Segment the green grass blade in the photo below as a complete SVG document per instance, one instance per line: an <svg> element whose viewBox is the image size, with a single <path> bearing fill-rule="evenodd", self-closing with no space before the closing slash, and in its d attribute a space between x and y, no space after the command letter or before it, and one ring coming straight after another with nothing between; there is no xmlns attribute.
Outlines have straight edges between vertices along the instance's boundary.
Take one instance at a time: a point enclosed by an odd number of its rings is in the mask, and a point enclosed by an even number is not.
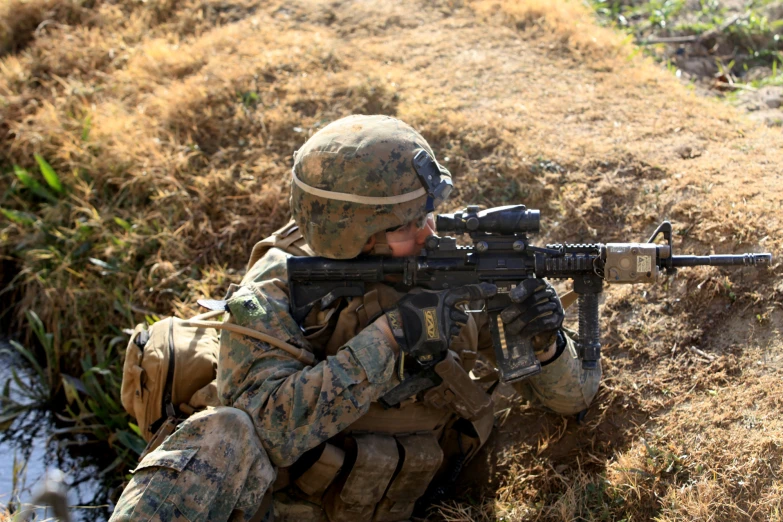
<svg viewBox="0 0 783 522"><path fill-rule="evenodd" d="M140 437L142 437L141 431L139 427L136 424L128 422L128 426L134 433Z"/></svg>
<svg viewBox="0 0 783 522"><path fill-rule="evenodd" d="M11 368L11 374L12 378L17 387L17 391L19 394L36 403L42 403L46 402L47 398L45 391L34 385L30 385L24 382L18 374L15 368Z"/></svg>
<svg viewBox="0 0 783 522"><path fill-rule="evenodd" d="M57 378L59 375L59 361L54 344L54 335L51 333L47 333L42 321L34 311L30 310L24 313L31 327L44 349L46 360L46 367L47 371L45 377L49 387L54 393L57 389Z"/></svg>
<svg viewBox="0 0 783 522"><path fill-rule="evenodd" d="M126 452L122 452L124 453L119 454L117 458L108 466L99 472L98 475L99 477L103 477L110 473L114 471L125 463Z"/></svg>
<svg viewBox="0 0 783 522"><path fill-rule="evenodd" d="M43 157L36 153L34 156L47 183L53 190L59 194L62 194L64 190L59 178L59 177L51 166Z"/></svg>
<svg viewBox="0 0 783 522"><path fill-rule="evenodd" d="M124 411L114 400L110 395L104 394L102 397L106 407L110 412L119 411Z"/></svg>
<svg viewBox="0 0 783 522"><path fill-rule="evenodd" d="M81 135L81 139L86 142L88 140L91 128L91 115L87 115L87 116L83 122L82 130Z"/></svg>
<svg viewBox="0 0 783 522"><path fill-rule="evenodd" d="M6 218L15 223L23 225L30 225L34 224L35 220L28 214L9 209L0 208L0 213L2 213Z"/></svg>
<svg viewBox="0 0 783 522"><path fill-rule="evenodd" d="M23 185L36 195L53 203L57 203L57 198L37 181L24 169L15 164L13 169L16 176Z"/></svg>
<svg viewBox="0 0 783 522"><path fill-rule="evenodd" d="M137 454L141 454L146 447L146 443L143 439L132 433L124 430L116 433L116 437L122 445L129 449Z"/></svg>
<svg viewBox="0 0 783 522"><path fill-rule="evenodd" d="M81 380L66 374L62 374L61 377L63 386L65 390L66 398L69 404L77 400L78 392L82 392L86 395L90 395L84 384Z"/></svg>
<svg viewBox="0 0 783 522"><path fill-rule="evenodd" d="M108 271L112 272L116 271L116 267L115 267L108 263L102 260L95 258L91 257L87 259L89 260L88 261L93 264Z"/></svg>
<svg viewBox="0 0 783 522"><path fill-rule="evenodd" d="M11 340L10 343L16 350L20 354L27 360L34 369L38 378L43 382L47 382L46 375L43 369L38 362L33 354L16 341Z"/></svg>
<svg viewBox="0 0 783 522"><path fill-rule="evenodd" d="M127 221L119 217L114 217L114 219L115 223L122 227L126 232L130 232L132 227L132 225Z"/></svg>
<svg viewBox="0 0 783 522"><path fill-rule="evenodd" d="M14 420L25 410L21 409L18 409L0 413L0 433L10 428Z"/></svg>

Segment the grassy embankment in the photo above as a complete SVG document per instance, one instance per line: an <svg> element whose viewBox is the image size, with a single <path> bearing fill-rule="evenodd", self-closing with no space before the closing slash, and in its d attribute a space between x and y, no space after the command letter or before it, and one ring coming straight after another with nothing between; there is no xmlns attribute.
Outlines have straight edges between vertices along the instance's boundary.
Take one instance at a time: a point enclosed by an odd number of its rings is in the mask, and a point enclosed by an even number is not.
<svg viewBox="0 0 783 522"><path fill-rule="evenodd" d="M130 457L136 443L116 401L121 329L157 315L193 313L196 298L221 295L240 276L251 245L286 220L289 158L306 137L330 120L352 113L392 113L420 129L457 179L454 207L471 201L490 206L519 201L542 210L546 228L540 242L636 240L646 237L663 217L673 219L677 232L675 247L682 252L781 251L780 132L755 127L730 107L695 96L659 67L645 59L617 32L597 26L581 3L561 1L449 2L341 6L319 1L263 5L212 1L82 2L74 0L15 0L0 7L0 140L3 278L4 320L31 332L23 312L35 311L51 340L50 356L62 374L82 376L79 382L52 374L46 397L69 395L71 412L83 426L107 424L96 433ZM780 519L783 429L777 414L781 406L780 263L772 271L693 269L650 288L610 288L603 310L606 377L599 397L583 425L513 403L499 415L499 431L485 462L475 464L472 499L442 509L448 519L647 520ZM39 171L36 153L50 164L62 187Z"/></svg>
<svg viewBox="0 0 783 522"><path fill-rule="evenodd" d="M608 23L631 35L653 56L669 61L668 65L675 68L682 62L684 73L696 80L709 76L725 83L736 83L735 89L768 85L779 85L783 83L780 67L783 62L783 43L779 38L783 24L783 6L778 0L752 0L745 2L718 0L591 0L590 4L597 12L602 23ZM715 85L731 90L731 86ZM702 58L696 63L690 63L696 58Z"/></svg>
<svg viewBox="0 0 783 522"><path fill-rule="evenodd" d="M632 36L646 54L665 64L669 70L684 82L703 93L723 98L749 112L754 120L773 126L783 126L783 75L781 69L783 62L783 42L780 37L783 30L783 4L777 0L754 0L743 2L728 0L591 0L590 5L598 12L600 22L614 27Z"/></svg>

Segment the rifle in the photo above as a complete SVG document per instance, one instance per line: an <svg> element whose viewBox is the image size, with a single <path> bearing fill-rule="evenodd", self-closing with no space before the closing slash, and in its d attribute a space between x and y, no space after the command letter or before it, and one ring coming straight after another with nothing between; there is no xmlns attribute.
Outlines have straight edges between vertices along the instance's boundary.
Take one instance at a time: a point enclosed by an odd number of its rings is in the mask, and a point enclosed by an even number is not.
<svg viewBox="0 0 783 522"><path fill-rule="evenodd" d="M471 246L459 246L455 237L430 235L420 255L402 258L362 256L349 260L337 260L315 257L290 257L287 264L292 313L299 324L315 305L323 309L341 297L364 296L366 283L386 283L404 291L417 287L433 290L439 290L482 282L494 283L498 288L497 295L487 300L486 307L500 377L505 383L518 381L539 373L542 369L530 342L504 331L499 312L511 304L509 293L519 282L532 277L573 280L573 289L578 297L578 351L584 369L597 369L600 357L599 296L606 284L653 283L661 271L671 274L681 267L702 266L769 266L772 259L771 253L748 253L733 255L674 255L671 223L665 220L645 243L548 244L544 247L531 245L528 235L538 233L540 228L540 213L521 204L480 210L477 206L469 206L464 211L436 216L438 233L468 234L473 242ZM427 379L404 379L396 396L404 398L440 382L431 370ZM654 243L660 235L664 238L664 244Z"/></svg>

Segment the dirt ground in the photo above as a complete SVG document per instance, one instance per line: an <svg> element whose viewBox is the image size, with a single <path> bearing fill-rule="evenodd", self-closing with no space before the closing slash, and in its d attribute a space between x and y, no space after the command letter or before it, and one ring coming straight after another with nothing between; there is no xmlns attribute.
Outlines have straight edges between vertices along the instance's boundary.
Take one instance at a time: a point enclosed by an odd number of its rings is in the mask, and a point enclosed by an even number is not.
<svg viewBox="0 0 783 522"><path fill-rule="evenodd" d="M506 396L489 449L466 473L459 498L439 508L441 518L458 520L780 520L783 501L783 384L783 324L781 131L755 123L737 109L687 89L675 77L635 51L622 34L598 26L589 10L577 1L418 1L304 0L275 3L146 0L75 7L76 3L47 1L32 30L4 15L4 34L29 35L24 44L8 45L0 63L0 161L33 169L33 152L43 155L70 185L70 200L50 208L20 195L10 173L2 176L3 206L54 224L69 270L52 268L44 226L7 221L1 231L5 258L21 271L11 290L20 307L32 307L64 339L106 334L107 323L126 328L149 312L189 314L200 296L221 296L229 282L239 279L252 244L285 222L291 153L326 122L351 113L383 113L397 116L421 130L455 178L454 208L470 202L492 207L517 201L542 210L542 233L537 243L645 240L664 218L674 222L676 253L772 252L776 259L771 270L687 268L653 286L609 287L602 305L605 377L598 397L582 422L535 410ZM86 256L77 224L95 228Z"/></svg>

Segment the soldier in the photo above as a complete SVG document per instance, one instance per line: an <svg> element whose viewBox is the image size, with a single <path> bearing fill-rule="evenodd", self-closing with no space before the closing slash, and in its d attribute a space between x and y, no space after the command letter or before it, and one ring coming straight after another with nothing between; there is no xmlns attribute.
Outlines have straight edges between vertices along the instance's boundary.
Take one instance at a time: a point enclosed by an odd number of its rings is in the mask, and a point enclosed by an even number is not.
<svg viewBox="0 0 783 522"><path fill-rule="evenodd" d="M448 382L414 395L391 409L377 402L400 383L401 370L418 358L431 356L434 341L438 358L446 356L463 379L474 366L479 351L493 359L485 317L465 314L464 306L495 294L493 285L473 285L448 291L399 293L389 285L370 285L362 298L339 298L315 307L300 325L290 315L285 261L288 255L315 255L344 260L365 253L394 256L416 255L434 229L431 211L449 195L452 179L421 135L400 120L383 116L350 116L320 129L294 156L291 202L294 221L254 247L244 280L230 288L226 300L230 322L266 333L313 353L318 363L308 366L286 351L227 329L221 333L217 383L222 407L210 408L187 419L161 446L143 459L119 501L112 520L257 520L338 521L361 520L398 521L410 518L416 502L438 499L490 435L493 421L491 402L479 383L450 389ZM532 340L543 371L517 387L526 397L561 414L579 413L593 401L601 370L582 370L573 343L561 329L564 312L555 291L543 280L530 279L512 291L513 305L501 313L507 329ZM434 180L421 176L412 158L418 154L436 165L441 178Z"/></svg>

